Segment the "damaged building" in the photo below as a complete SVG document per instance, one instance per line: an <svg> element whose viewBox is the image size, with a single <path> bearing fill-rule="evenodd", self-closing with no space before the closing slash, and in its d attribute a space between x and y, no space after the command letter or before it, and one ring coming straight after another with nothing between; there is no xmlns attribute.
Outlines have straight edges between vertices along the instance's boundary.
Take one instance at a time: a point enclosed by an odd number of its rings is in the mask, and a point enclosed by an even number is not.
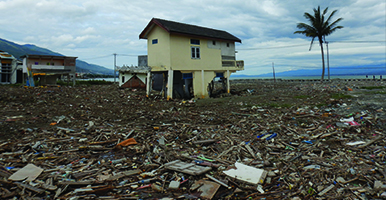
<svg viewBox="0 0 386 200"><path fill-rule="evenodd" d="M229 78L231 74L244 69L244 61L236 59L235 42L241 43L240 39L225 31L171 21L161 19L153 18L139 35L139 39L147 39L148 54L146 59L151 71L153 83L153 89L163 90L167 99L180 97L187 98L193 97L200 98L207 98L213 90L213 81L216 77L223 79L226 91L230 92ZM147 78L145 84L150 78L150 73L147 73ZM127 78L124 78L126 83Z"/></svg>
<svg viewBox="0 0 386 200"><path fill-rule="evenodd" d="M119 72L119 83L118 83L120 88L133 88L144 89L147 87L145 86L150 86L150 82L148 82L148 80L150 81L150 77L149 79L151 70L150 67L146 66L124 66L120 67L116 67Z"/></svg>
<svg viewBox="0 0 386 200"><path fill-rule="evenodd" d="M12 55L6 52L2 51L0 51L0 83L3 84L9 84L22 83L23 79L23 75L21 63Z"/></svg>
<svg viewBox="0 0 386 200"><path fill-rule="evenodd" d="M23 72L27 74L26 82L28 86L35 86L35 82L39 81L39 85L45 85L56 84L57 79L64 77L67 79L67 82L72 81L73 85L75 85L76 73L76 57L61 56L53 55L25 55L20 57L23 59Z"/></svg>

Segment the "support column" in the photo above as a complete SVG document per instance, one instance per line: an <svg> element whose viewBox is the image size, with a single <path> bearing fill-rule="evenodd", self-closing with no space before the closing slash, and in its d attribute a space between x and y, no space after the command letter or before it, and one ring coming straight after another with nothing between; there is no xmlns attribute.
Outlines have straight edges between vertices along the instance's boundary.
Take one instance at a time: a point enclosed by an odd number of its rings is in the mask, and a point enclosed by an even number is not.
<svg viewBox="0 0 386 200"><path fill-rule="evenodd" d="M205 89L205 81L204 74L204 70L201 70L202 82L202 92L201 96L203 100L205 96L204 97Z"/></svg>
<svg viewBox="0 0 386 200"><path fill-rule="evenodd" d="M146 97L149 97L150 93L151 78L151 73L150 70L147 74L147 78L146 89Z"/></svg>
<svg viewBox="0 0 386 200"><path fill-rule="evenodd" d="M170 69L168 72L168 81L167 85L168 83L167 92L167 100L174 98L173 97L173 70Z"/></svg>
<svg viewBox="0 0 386 200"><path fill-rule="evenodd" d="M227 93L230 93L230 79L229 81L230 77L230 73L228 69L227 71Z"/></svg>

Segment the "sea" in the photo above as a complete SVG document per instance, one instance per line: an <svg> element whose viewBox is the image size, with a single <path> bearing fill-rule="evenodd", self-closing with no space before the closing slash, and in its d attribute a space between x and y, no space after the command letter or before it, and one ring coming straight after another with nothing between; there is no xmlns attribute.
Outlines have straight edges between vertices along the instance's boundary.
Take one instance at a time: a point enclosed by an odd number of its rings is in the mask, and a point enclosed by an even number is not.
<svg viewBox="0 0 386 200"><path fill-rule="evenodd" d="M367 75L369 76L363 75L330 75L330 79L386 79L386 75ZM274 77L277 79L284 79L286 80L291 79L296 80L300 80L305 79L303 80L314 79L319 79L322 77L320 76L288 76L282 77L278 76L280 77ZM273 77L268 77L248 76L246 77L242 76L231 76L230 80L243 79L273 79ZM93 78L91 79L80 79L83 80L103 80L112 82L116 81L117 83L119 80L117 77L114 81L114 78ZM328 76L325 76L324 79L328 81Z"/></svg>
<svg viewBox="0 0 386 200"><path fill-rule="evenodd" d="M330 79L386 79L386 75L367 75L369 76L363 75L330 75ZM287 80L289 79L300 80L305 79L303 80L312 79L319 79L321 78L320 74L319 76L282 76L284 77L277 76L274 78L279 79L283 79ZM275 77L232 77L232 75L230 80L235 79L272 79ZM324 80L328 80L328 76L324 76Z"/></svg>

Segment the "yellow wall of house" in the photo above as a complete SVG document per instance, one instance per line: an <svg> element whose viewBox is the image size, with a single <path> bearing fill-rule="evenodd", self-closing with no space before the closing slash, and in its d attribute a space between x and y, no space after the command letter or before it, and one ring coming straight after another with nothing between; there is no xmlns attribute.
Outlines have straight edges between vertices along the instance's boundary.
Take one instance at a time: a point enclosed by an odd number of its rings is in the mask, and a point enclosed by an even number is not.
<svg viewBox="0 0 386 200"><path fill-rule="evenodd" d="M222 54L224 54L225 49L229 49L224 45L227 43L216 41L216 46L212 45L213 40L176 35L171 35L165 30L156 25L154 27L148 35L147 41L148 57L148 64L152 69L152 71L166 71L170 69L175 70L212 70L216 71L231 70L241 70L236 67L222 67ZM200 58L198 59L192 58L191 51L191 46L200 47ZM200 41L200 45L192 45L190 39L197 39ZM234 43L230 42L230 46L229 51L234 52ZM158 44L151 44L154 39L158 40ZM227 53L230 55L235 55L229 52Z"/></svg>
<svg viewBox="0 0 386 200"><path fill-rule="evenodd" d="M152 66L152 71L164 71L168 69L171 65L170 54L170 34L166 31L158 26L155 26L149 34L148 37L147 41L148 57L148 64L151 68ZM152 44L153 39L157 39L158 43L156 44Z"/></svg>
<svg viewBox="0 0 386 200"><path fill-rule="evenodd" d="M171 48L171 65L174 70L192 70L190 69L198 70L218 70L222 69L221 56L221 50L219 49L208 48L208 40L197 38L193 38L173 35L170 42ZM200 58L198 59L192 58L191 51L192 46L200 48ZM190 39L197 39L200 41L200 45L195 45L191 44Z"/></svg>
<svg viewBox="0 0 386 200"><path fill-rule="evenodd" d="M171 35L166 31L155 24L147 36L148 56L148 66L152 68L151 72L174 70L182 71L181 73L193 73L193 84L194 96L197 98L209 98L208 89L208 85L215 77L217 72L223 72L225 77L228 78L227 69L231 73L243 69L235 67L222 67L222 55L230 56L234 56L234 41L228 48L226 43L217 41L214 44L212 40L176 35ZM191 51L191 46L200 47L200 58L198 59L192 58ZM196 39L200 40L200 45L195 45L191 44L191 39ZM158 44L152 44L153 39L158 39Z"/></svg>

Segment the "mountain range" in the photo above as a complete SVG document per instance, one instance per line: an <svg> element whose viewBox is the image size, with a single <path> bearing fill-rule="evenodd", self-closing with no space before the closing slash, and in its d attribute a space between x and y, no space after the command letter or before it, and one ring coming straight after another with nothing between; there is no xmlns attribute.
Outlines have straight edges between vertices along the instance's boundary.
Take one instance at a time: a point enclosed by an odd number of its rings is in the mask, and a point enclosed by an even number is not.
<svg viewBox="0 0 386 200"><path fill-rule="evenodd" d="M12 55L18 59L22 56L27 54L48 55L65 56L59 53L55 52L48 49L42 48L32 44L28 44L20 45L0 38L0 50L7 52ZM361 75L386 75L386 63L381 64L373 65L362 65L346 67L330 67L330 76ZM77 59L76 62L77 72L81 72L95 74L112 75L114 74L114 70L101 66L93 64L90 64L84 61ZM319 69L302 69L282 72L276 73L276 77L286 77L317 76L321 76L321 68ZM267 74L254 75L232 74L232 77L237 78L256 78L273 77L272 73L265 73ZM326 69L325 77L327 77L327 67Z"/></svg>
<svg viewBox="0 0 386 200"><path fill-rule="evenodd" d="M20 59L20 56L27 55L27 54L32 55L32 54L39 55L46 55L65 56L59 53L55 52L54 52L48 49L42 48L35 45L31 44L20 45L0 38L0 50L3 51L7 52L15 57L15 58ZM114 74L114 70L101 66L93 64L90 64L84 61L77 59L76 62L76 70L77 72L81 72L95 74L112 75Z"/></svg>

